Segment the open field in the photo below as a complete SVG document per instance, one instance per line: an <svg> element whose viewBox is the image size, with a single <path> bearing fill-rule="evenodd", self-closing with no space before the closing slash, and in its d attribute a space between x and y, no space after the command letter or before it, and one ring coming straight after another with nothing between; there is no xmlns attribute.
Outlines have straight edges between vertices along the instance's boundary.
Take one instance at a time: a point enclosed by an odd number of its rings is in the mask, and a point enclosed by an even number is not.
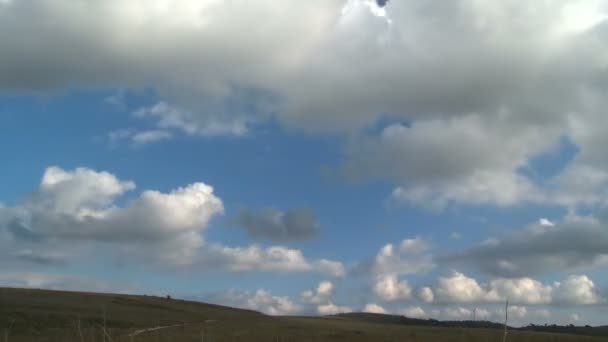
<svg viewBox="0 0 608 342"><path fill-rule="evenodd" d="M502 331L496 329L420 326L413 326L376 318L374 323L359 316L307 317L270 317L257 312L195 302L147 296L84 293L40 290L10 289L0 289L0 327L3 331L1 336L10 342L34 341L204 341L395 341L502 341ZM606 339L570 335L520 331L511 331L506 339L513 342L540 341L602 341Z"/></svg>

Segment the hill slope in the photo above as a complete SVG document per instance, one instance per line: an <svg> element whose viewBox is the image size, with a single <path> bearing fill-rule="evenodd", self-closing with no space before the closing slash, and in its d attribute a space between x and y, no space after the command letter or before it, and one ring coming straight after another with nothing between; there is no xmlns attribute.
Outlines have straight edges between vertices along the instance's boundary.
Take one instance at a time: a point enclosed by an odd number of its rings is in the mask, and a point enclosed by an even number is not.
<svg viewBox="0 0 608 342"><path fill-rule="evenodd" d="M331 341L502 341L502 331L495 329L475 329L454 327L414 326L395 321L397 316L369 315L355 315L320 317L270 317L257 312L195 302L147 296L87 293L22 289L0 289L0 328L6 332L8 341L141 341ZM507 341L601 341L589 337L542 333L512 331Z"/></svg>

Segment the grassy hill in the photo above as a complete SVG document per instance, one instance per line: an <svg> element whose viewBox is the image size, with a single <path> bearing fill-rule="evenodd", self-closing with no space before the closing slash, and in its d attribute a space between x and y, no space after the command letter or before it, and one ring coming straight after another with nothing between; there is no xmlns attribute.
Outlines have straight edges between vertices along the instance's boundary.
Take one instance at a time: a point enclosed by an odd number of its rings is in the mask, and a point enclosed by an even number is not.
<svg viewBox="0 0 608 342"><path fill-rule="evenodd" d="M502 341L502 331L498 329L476 328L457 326L428 325L426 320L412 320L397 316L365 314L340 315L324 317L270 317L257 312L195 302L146 296L0 288L0 341L18 342L23 341L73 341L77 342L114 341L269 341L452 341ZM509 333L507 341L561 341L565 342L584 341L601 341L605 339L582 336L541 332L514 331Z"/></svg>

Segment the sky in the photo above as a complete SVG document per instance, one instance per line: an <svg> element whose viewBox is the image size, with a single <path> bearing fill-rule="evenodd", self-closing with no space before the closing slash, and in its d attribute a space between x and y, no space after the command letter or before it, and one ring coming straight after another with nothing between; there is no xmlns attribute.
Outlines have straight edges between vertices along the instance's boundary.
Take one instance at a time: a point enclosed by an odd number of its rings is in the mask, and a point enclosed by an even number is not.
<svg viewBox="0 0 608 342"><path fill-rule="evenodd" d="M508 299L511 324L608 324L608 154L608 115L608 0L491 1L477 0L311 0L307 1L241 0L80 0L0 0L0 180L0 286L79 290L165 295L254 309L273 315L317 314L362 311L451 320L486 319L500 322Z"/></svg>

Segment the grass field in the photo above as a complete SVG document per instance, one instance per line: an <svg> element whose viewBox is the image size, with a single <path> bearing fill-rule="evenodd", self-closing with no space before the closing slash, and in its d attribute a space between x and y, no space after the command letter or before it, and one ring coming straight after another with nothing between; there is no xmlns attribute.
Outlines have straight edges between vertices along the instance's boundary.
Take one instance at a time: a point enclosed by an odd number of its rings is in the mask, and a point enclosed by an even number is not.
<svg viewBox="0 0 608 342"><path fill-rule="evenodd" d="M0 341L73 341L77 342L112 341L253 341L275 342L280 341L467 341L502 341L503 331L494 329L429 327L367 321L346 316L326 317L271 317L252 311L194 302L148 296L121 295L21 289L0 289ZM561 341L565 342L584 341L606 341L604 339L581 336L518 331L511 331L506 341Z"/></svg>

